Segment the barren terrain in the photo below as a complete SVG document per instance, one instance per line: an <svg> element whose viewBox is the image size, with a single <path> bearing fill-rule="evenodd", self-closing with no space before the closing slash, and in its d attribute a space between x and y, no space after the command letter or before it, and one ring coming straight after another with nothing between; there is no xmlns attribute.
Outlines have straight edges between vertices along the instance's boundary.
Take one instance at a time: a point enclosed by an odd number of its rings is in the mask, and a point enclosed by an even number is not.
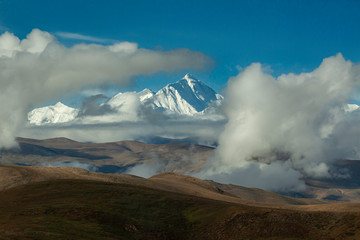
<svg viewBox="0 0 360 240"><path fill-rule="evenodd" d="M81 169L67 168L52 168L4 165L0 167L1 174L0 209L0 234L2 239L145 239L345 239L358 239L360 235L360 203L338 203L307 199L296 199L257 189L252 189L231 185L225 185L176 174L161 174L148 179L122 174L113 174L91 173Z"/></svg>
<svg viewBox="0 0 360 240"><path fill-rule="evenodd" d="M339 179L306 179L308 191L302 194L307 198L292 197L262 190L204 180L176 173L188 173L198 171L212 152L212 148L185 143L176 143L153 145L130 141L98 144L92 143L81 143L62 138L43 140L19 139L19 148L1 152L0 179L0 239L239 239L360 239L360 213L358 173L360 169L357 161L344 160L338 161L336 167L348 175ZM129 167L156 160L164 163L169 171L146 178L126 174L93 172L78 168L64 167L40 167L56 163L79 162L95 166L104 172L122 172Z"/></svg>

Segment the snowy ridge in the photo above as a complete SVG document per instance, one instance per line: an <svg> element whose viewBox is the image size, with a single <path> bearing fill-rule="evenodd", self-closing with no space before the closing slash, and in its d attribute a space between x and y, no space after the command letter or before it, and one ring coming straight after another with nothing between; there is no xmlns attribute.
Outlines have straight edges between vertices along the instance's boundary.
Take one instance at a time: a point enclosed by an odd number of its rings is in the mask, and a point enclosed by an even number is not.
<svg viewBox="0 0 360 240"><path fill-rule="evenodd" d="M39 125L69 122L73 120L77 117L79 110L74 108L69 107L65 105L60 102L59 102L52 106L48 106L40 108L37 108L28 113L28 119L30 123L30 124Z"/></svg>
<svg viewBox="0 0 360 240"><path fill-rule="evenodd" d="M137 94L141 103L143 103L149 99L151 99L154 95L154 94L151 90L147 89L144 89L144 90L138 93Z"/></svg>

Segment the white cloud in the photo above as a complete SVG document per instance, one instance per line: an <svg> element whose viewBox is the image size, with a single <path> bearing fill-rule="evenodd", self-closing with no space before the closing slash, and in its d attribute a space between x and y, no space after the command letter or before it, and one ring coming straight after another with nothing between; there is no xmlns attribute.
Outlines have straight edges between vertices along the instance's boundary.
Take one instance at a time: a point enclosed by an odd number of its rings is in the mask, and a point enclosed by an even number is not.
<svg viewBox="0 0 360 240"><path fill-rule="evenodd" d="M122 43L117 43L111 46L109 46L109 49L114 52L118 52L129 53L129 54L135 52L137 50L138 46L138 44L129 42L120 42Z"/></svg>
<svg viewBox="0 0 360 240"><path fill-rule="evenodd" d="M26 114L32 107L50 99L55 99L68 92L81 90L87 87L103 84L110 84L125 85L133 76L150 75L160 71L170 72L182 69L195 68L200 69L205 67L212 61L201 53L183 49L168 51L159 51L135 48L132 52L126 51L115 52L110 50L108 46L93 44L81 44L68 48L60 44L55 37L46 32L35 29L25 39L21 40L12 34L6 33L0 35L0 57L0 148L14 146L14 139L26 121Z"/></svg>
<svg viewBox="0 0 360 240"><path fill-rule="evenodd" d="M20 45L20 40L13 34L8 32L4 32L0 37L0 56L4 56L11 57L16 52L21 50Z"/></svg>
<svg viewBox="0 0 360 240"><path fill-rule="evenodd" d="M230 79L226 90L225 107L225 113L229 120L219 138L219 145L214 154L202 171L200 176L253 187L261 187L272 190L295 189L301 189L303 185L301 178L305 176L318 177L326 177L330 175L329 167L334 160L340 158L349 158L360 159L360 132L360 120L355 121L354 116L344 111L344 107L349 101L354 89L360 85L359 71L360 67L344 59L340 53L337 56L324 59L321 65L312 72L299 74L284 74L276 79L268 73L265 73L261 65L257 63L252 64L237 76Z"/></svg>
<svg viewBox="0 0 360 240"><path fill-rule="evenodd" d="M49 44L50 43L55 41L55 37L47 32L39 30L40 29L33 29L31 33L27 35L26 39L23 39L20 44L20 47L21 51L25 52L34 53L42 53Z"/></svg>
<svg viewBox="0 0 360 240"><path fill-rule="evenodd" d="M101 38L85 35L77 33L63 32L59 32L55 33L55 35L61 38L68 39L79 40L91 42L102 43L106 43L113 42L115 41L111 39Z"/></svg>
<svg viewBox="0 0 360 240"><path fill-rule="evenodd" d="M200 120L177 120L162 119L150 122L146 121L110 123L96 123L94 119L94 124L72 124L74 123L52 126L31 126L21 129L18 136L38 139L42 139L58 137L64 137L83 142L110 142L124 140L136 140L146 142L152 142L159 137L167 139L187 139L203 145L213 145L217 142L217 137L223 129L224 122Z"/></svg>
<svg viewBox="0 0 360 240"><path fill-rule="evenodd" d="M41 31L38 29L34 29L31 33L27 35L26 39L20 41L20 39L13 34L8 32L3 33L0 37L0 57L6 57L10 58L14 57L17 53L24 52L37 54L42 52L46 48L49 43L54 41L55 37L50 34L46 32Z"/></svg>

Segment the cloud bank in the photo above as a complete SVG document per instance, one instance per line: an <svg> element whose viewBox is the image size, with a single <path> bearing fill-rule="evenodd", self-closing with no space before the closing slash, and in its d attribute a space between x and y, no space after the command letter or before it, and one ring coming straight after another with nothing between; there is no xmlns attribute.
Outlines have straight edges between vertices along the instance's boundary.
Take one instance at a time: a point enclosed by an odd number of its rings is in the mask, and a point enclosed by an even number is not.
<svg viewBox="0 0 360 240"><path fill-rule="evenodd" d="M94 44L83 44L75 45L69 48L60 44L53 35L35 28L25 39L21 40L12 33L6 32L0 35L0 141L0 148L8 148L15 145L14 139L26 121L26 114L34 106L47 100L57 98L66 92L79 90L100 84L116 84L123 85L133 78L140 75L150 75L160 71L170 72L182 69L194 68L199 69L205 68L211 64L211 60L201 53L183 49L168 51L157 51L138 48L137 43L122 42L109 46Z"/></svg>
<svg viewBox="0 0 360 240"><path fill-rule="evenodd" d="M132 122L125 122L102 124L78 124L52 126L32 126L22 129L19 135L23 137L42 139L59 137L63 137L82 142L112 142L124 140L135 140L147 143L159 143L173 141L182 141L201 144L213 147L217 140L217 136L223 131L224 121L219 121L197 120L192 119L187 121L179 119L180 120L158 120L155 122L144 121Z"/></svg>
<svg viewBox="0 0 360 240"><path fill-rule="evenodd" d="M251 65L238 75L230 79L227 86L224 110L228 120L223 132L219 136L219 145L198 176L222 182L239 184L250 187L258 187L270 190L304 190L303 177L331 177L330 166L335 159L360 159L360 117L357 111L350 112L343 108L349 102L354 90L360 86L360 65L345 60L342 55L338 55L324 59L320 66L312 72L299 74L285 74L275 78L269 74L257 62Z"/></svg>

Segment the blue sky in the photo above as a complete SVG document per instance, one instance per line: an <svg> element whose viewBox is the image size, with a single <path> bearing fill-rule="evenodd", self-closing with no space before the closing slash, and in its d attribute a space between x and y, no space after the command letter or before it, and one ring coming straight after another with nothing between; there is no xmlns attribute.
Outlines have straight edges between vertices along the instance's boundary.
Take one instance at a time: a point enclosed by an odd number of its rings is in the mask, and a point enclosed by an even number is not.
<svg viewBox="0 0 360 240"><path fill-rule="evenodd" d="M275 76L282 73L310 71L319 65L324 58L341 52L345 58L356 62L360 62L360 0L337 1L333 0L289 0L213 1L209 0L187 1L134 1L124 1L64 0L60 1L54 0L0 0L0 32L9 31L23 39L35 27L56 35L62 44L69 45L81 42L94 42L104 44L111 44L116 41L128 41L137 42L143 48L171 50L178 48L188 48L195 51L200 51L212 57L216 65L207 71L192 73L218 91L225 86L228 78L253 62L260 62L272 69ZM184 73L169 75L160 74L147 78L142 78L137 81L139 88L147 87L156 90L168 83L178 80ZM68 39L89 36L82 39Z"/></svg>

